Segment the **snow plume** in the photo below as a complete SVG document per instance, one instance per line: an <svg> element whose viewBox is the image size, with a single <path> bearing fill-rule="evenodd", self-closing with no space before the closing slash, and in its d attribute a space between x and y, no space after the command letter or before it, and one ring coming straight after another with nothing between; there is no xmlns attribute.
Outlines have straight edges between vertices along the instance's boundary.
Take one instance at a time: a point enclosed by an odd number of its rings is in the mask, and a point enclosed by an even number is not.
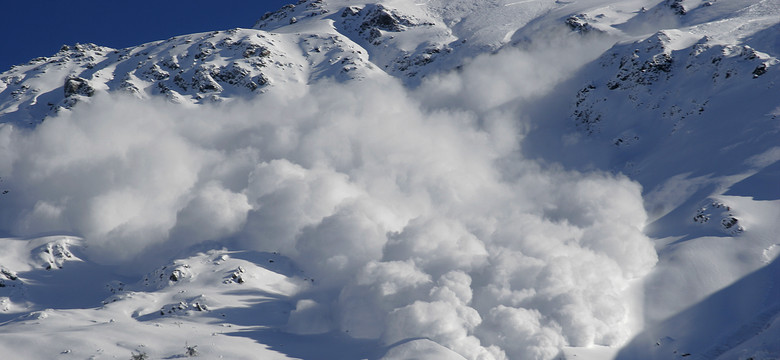
<svg viewBox="0 0 780 360"><path fill-rule="evenodd" d="M344 331L355 337L379 339L390 346L411 338L427 338L470 359L552 359L562 346L614 345L626 340L632 330L630 280L646 274L656 261L654 248L641 230L646 220L639 185L620 175L571 172L523 158L518 149L524 125L515 110L493 111L492 106L511 100L506 97L488 106L462 102L457 110L424 106L409 91L391 80L279 87L252 101L190 107L104 95L28 130L0 124L0 174L10 192L2 198L1 229L23 236L43 232L70 232L85 237L91 257L100 262L145 264L202 241L217 240L229 246L283 253L317 281L309 294L302 295L290 317L287 331L302 333ZM476 73L459 78L440 78L436 82L459 81L460 89L468 89L468 78L481 79ZM502 94L518 87L497 83ZM482 97L491 90L479 84ZM435 89L433 82L420 89Z"/></svg>

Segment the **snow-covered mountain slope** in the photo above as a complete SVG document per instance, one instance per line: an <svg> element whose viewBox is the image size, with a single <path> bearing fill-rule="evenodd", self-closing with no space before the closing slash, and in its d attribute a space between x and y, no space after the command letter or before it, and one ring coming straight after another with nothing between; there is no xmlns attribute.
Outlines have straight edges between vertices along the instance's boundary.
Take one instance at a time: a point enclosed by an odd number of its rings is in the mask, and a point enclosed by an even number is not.
<svg viewBox="0 0 780 360"><path fill-rule="evenodd" d="M455 1L429 2L425 6L409 1L399 1L360 5L349 1L323 1L311 0L288 6L262 17L252 29L238 29L180 36L131 48L117 50L90 44L65 46L54 56L35 58L0 75L0 113L6 121L21 124L34 124L97 93L121 91L143 98L160 95L174 102L197 104L235 98L245 98L264 91L269 86L293 83L305 84L324 78L334 78L340 81L365 78L386 73L415 85L426 75L458 68L475 56L553 29L563 29L574 24L567 16L588 6L607 5L608 1L596 0L576 5L545 1L516 2L502 1ZM610 6L610 16L599 15L601 28L608 28L614 22L622 20L638 7L639 3Z"/></svg>
<svg viewBox="0 0 780 360"><path fill-rule="evenodd" d="M292 35L245 29L231 30L181 36L132 48L117 50L89 44L66 46L54 56L39 58L4 73L0 81L2 91L1 112L6 120L24 124L37 124L45 117L70 108L79 101L102 92L124 92L142 98L160 96L177 103L194 104L219 101L236 97L247 97L262 92L269 86L291 83L305 84L316 79L331 77L341 80L366 77L373 73L365 54L348 39L334 32L316 32L305 35L298 34Z"/></svg>
<svg viewBox="0 0 780 360"><path fill-rule="evenodd" d="M297 354L307 358L328 347L334 340L327 337L280 338L277 332L286 326L288 314L295 309L294 296L312 286L314 280L303 276L292 264L276 254L214 250L174 261L138 278L124 282L110 278L117 275L112 268L84 261L76 255L83 250L84 242L74 238L49 237L31 240L3 240L3 276L4 290L11 288L10 296L3 297L2 332L4 357L10 359L25 359L43 356L51 358L126 358L144 353L151 358L182 358L199 355L206 358L263 359L288 359L287 355L273 349L286 346L296 348ZM367 342L351 341L354 349L344 351L344 355L368 353ZM276 338L264 345L252 340Z"/></svg>
<svg viewBox="0 0 780 360"><path fill-rule="evenodd" d="M780 250L780 144L779 140L780 1L776 0L578 0L377 1L303 0L261 17L253 27L180 36L123 50L79 44L0 73L0 229L10 237L0 243L0 349L11 358L178 358L199 355L207 358L470 359L780 359L777 273Z"/></svg>
<svg viewBox="0 0 780 360"><path fill-rule="evenodd" d="M558 158L571 164L588 163L629 175L644 185L645 204L651 221L645 231L657 239L659 259L655 272L646 277L645 314L649 324L668 319L650 327L618 356L622 359L649 358L663 359L691 357L705 359L775 358L777 354L774 316L777 306L774 281L762 276L773 273L778 236L776 200L780 198L780 180L777 176L778 73L771 69L779 64L777 2L674 2L672 7L679 15L674 29L662 30L642 39L618 43L583 70L581 76L566 85L579 87L568 107L555 116L559 125L539 130L539 142L552 139L566 122L579 129L564 138ZM636 17L651 16L667 2ZM627 29L634 26L635 19L620 27ZM543 148L549 145L534 144L528 148ZM594 160L586 153L603 155ZM746 23L746 13L752 20Z"/></svg>

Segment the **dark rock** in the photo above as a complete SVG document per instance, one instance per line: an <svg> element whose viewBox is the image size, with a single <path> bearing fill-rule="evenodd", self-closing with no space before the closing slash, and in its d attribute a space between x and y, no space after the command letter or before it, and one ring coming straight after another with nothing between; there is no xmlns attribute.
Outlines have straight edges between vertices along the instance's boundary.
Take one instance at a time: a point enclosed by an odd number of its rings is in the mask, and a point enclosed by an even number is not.
<svg viewBox="0 0 780 360"><path fill-rule="evenodd" d="M721 223L725 229L729 229L733 227L738 223L738 219L734 217L728 217L723 219L722 219Z"/></svg>
<svg viewBox="0 0 780 360"><path fill-rule="evenodd" d="M89 85L88 80L78 77L71 76L66 79L64 86L64 91L65 97L69 97L75 95L80 95L90 97L94 95L95 89Z"/></svg>
<svg viewBox="0 0 780 360"><path fill-rule="evenodd" d="M361 7L353 6L348 6L342 11L341 16L342 17L350 17L358 15L359 13L362 9Z"/></svg>
<svg viewBox="0 0 780 360"><path fill-rule="evenodd" d="M597 29L592 27L589 23L586 14L576 14L578 15L573 15L569 17L565 20L565 23L571 30L581 34L585 34Z"/></svg>
<svg viewBox="0 0 780 360"><path fill-rule="evenodd" d="M666 2L667 6L673 10L675 14L680 15L684 15L688 12L687 11L682 4L683 0L667 0Z"/></svg>
<svg viewBox="0 0 780 360"><path fill-rule="evenodd" d="M0 275L1 274L8 279L14 281L18 279L18 276L14 273L6 269L1 269L0 271Z"/></svg>
<svg viewBox="0 0 780 360"><path fill-rule="evenodd" d="M764 63L757 66L752 73L753 74L753 78L757 78L762 75L764 75L767 71L768 67L766 63Z"/></svg>

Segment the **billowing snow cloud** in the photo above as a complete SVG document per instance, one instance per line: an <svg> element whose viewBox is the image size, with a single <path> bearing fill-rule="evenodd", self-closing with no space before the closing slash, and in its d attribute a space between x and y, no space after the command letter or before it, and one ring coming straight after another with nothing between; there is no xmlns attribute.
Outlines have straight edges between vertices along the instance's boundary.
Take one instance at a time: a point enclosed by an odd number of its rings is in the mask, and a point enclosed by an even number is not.
<svg viewBox="0 0 780 360"><path fill-rule="evenodd" d="M505 79L478 71L506 74L529 62L531 55L514 50L494 58L480 58L460 76L452 75L431 80L412 93L391 80L369 80L347 84L322 83L304 87L280 87L252 101L190 107L114 96L99 96L30 130L0 124L0 174L11 192L1 200L0 226L19 236L66 231L85 237L93 260L110 263L154 264L148 259L166 257L188 246L211 240L250 249L281 252L318 281L307 298L300 298L286 330L303 334L339 330L356 337L379 339L389 345L411 338L427 338L470 359L552 359L563 345L620 344L633 332L630 281L648 272L657 259L651 243L642 231L646 218L639 185L620 175L568 171L523 158L519 150L525 124L521 112L500 106L515 98L529 99L567 76L561 72L527 78L538 87L511 77Z"/></svg>

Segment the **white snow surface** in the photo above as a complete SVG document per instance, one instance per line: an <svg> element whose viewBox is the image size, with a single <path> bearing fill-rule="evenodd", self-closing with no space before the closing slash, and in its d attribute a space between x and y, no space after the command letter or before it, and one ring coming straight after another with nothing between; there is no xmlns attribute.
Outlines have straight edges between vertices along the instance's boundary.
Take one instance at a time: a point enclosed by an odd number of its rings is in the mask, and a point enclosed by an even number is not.
<svg viewBox="0 0 780 360"><path fill-rule="evenodd" d="M4 359L204 358L259 359L780 359L780 221L780 74L780 0L557 1L553 0L387 0L368 3L342 0L303 0L261 17L253 27L186 35L121 50L81 43L0 73L0 250L0 353Z"/></svg>

